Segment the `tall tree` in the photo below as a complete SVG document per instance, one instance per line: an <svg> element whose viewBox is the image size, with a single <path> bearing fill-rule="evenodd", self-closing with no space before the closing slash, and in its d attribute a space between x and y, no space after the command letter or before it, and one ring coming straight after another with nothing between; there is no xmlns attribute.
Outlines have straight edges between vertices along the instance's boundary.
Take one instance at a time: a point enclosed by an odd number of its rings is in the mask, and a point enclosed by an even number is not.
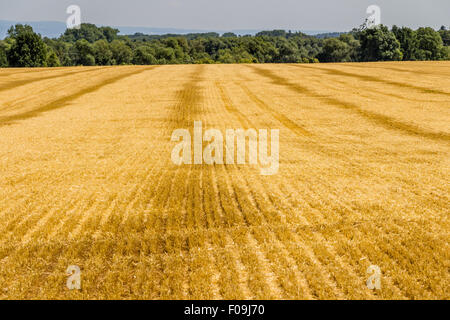
<svg viewBox="0 0 450 320"><path fill-rule="evenodd" d="M122 65L126 64L130 64L132 59L133 55L132 49L123 41L117 40L115 40L111 42L110 46L114 62L114 64Z"/></svg>
<svg viewBox="0 0 450 320"><path fill-rule="evenodd" d="M361 61L395 61L402 60L402 53L400 49L400 44L393 33L385 26L382 25L365 29L359 32L358 36L360 43L359 57Z"/></svg>
<svg viewBox="0 0 450 320"><path fill-rule="evenodd" d="M79 40L70 48L71 54L71 60L77 65L92 66L96 63L94 55L94 51L91 44L86 40L82 39L83 40Z"/></svg>
<svg viewBox="0 0 450 320"><path fill-rule="evenodd" d="M350 47L349 50L349 55L350 59L349 61L357 62L358 60L358 51L360 46L360 42L354 38L353 34L347 33L349 34L342 34L339 36L339 40L345 43Z"/></svg>
<svg viewBox="0 0 450 320"><path fill-rule="evenodd" d="M52 49L55 53L61 65L65 66L69 66L73 65L71 58L69 54L71 45L73 44L64 42L59 39L51 39L45 38L44 41L48 47Z"/></svg>
<svg viewBox="0 0 450 320"><path fill-rule="evenodd" d="M226 38L231 38L236 37L238 36L234 33L230 32L227 32L221 35L223 36L221 37Z"/></svg>
<svg viewBox="0 0 450 320"><path fill-rule="evenodd" d="M24 26L19 24L14 27L11 27L8 31L9 37L14 40L14 41L11 47L8 51L7 56L10 66L15 67L39 67L46 66L47 55L46 46L40 35L34 32L31 26L26 25Z"/></svg>
<svg viewBox="0 0 450 320"><path fill-rule="evenodd" d="M109 42L111 42L116 39L117 39L119 31L119 30L114 28L108 27L101 27L99 29L103 35L105 40L106 39Z"/></svg>
<svg viewBox="0 0 450 320"><path fill-rule="evenodd" d="M132 62L137 65L150 65L157 64L157 61L154 55L154 51L150 48L147 46L140 46L135 50Z"/></svg>
<svg viewBox="0 0 450 320"><path fill-rule="evenodd" d="M94 43L92 47L95 59L97 65L110 65L112 64L113 54L110 49L109 43L105 40L99 40Z"/></svg>
<svg viewBox="0 0 450 320"><path fill-rule="evenodd" d="M0 39L0 67L8 67L7 51L9 50L9 47L5 41L1 41Z"/></svg>
<svg viewBox="0 0 450 320"><path fill-rule="evenodd" d="M444 58L445 53L442 39L438 32L437 32L432 28L428 27L426 28L420 28L417 30L418 48L418 55L421 60L439 60Z"/></svg>
<svg viewBox="0 0 450 320"><path fill-rule="evenodd" d="M351 50L350 46L346 43L338 39L335 38L325 39L322 52L318 56L319 61L324 62L347 62L351 61L350 54L351 54Z"/></svg>
<svg viewBox="0 0 450 320"><path fill-rule="evenodd" d="M93 43L99 40L106 40L110 42L117 38L119 31L118 29L114 29L110 27L102 27L98 28L96 25L87 23L82 23L79 29L67 29L64 34L59 38L64 41L71 42L75 42L82 39L86 40L91 43Z"/></svg>
<svg viewBox="0 0 450 320"><path fill-rule="evenodd" d="M449 30L444 26L442 26L439 31L439 33L442 39L445 46L450 46L450 30Z"/></svg>
<svg viewBox="0 0 450 320"><path fill-rule="evenodd" d="M394 25L392 31L400 43L401 49L403 56L403 60L408 61L417 59L417 54L418 44L417 33L413 30L409 28L405 27L400 28Z"/></svg>
<svg viewBox="0 0 450 320"><path fill-rule="evenodd" d="M47 50L47 60L46 65L49 67L59 67L61 64L59 59L57 55L53 49L48 47Z"/></svg>

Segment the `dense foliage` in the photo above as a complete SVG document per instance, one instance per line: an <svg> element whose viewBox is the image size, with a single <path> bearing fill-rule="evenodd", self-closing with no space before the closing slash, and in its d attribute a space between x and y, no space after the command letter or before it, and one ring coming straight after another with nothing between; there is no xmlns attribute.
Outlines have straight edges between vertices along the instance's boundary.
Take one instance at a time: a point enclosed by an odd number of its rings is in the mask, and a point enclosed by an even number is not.
<svg viewBox="0 0 450 320"><path fill-rule="evenodd" d="M15 27L11 27L8 31L8 36L14 40L8 50L5 52L9 65L13 67L37 67L47 65L47 47L39 35L33 32L33 29L29 26L18 25Z"/></svg>
<svg viewBox="0 0 450 320"><path fill-rule="evenodd" d="M219 34L209 33L178 35L150 35L138 34L127 36L118 36L119 30L108 27L97 27L92 24L82 24L80 29L69 29L57 39L43 38L34 32L30 26L17 25L10 28L7 39L0 41L0 66L22 67L91 65L162 64L229 63L292 63L372 61L427 60L450 60L450 31L444 26L438 32L431 28L421 28L414 30L404 27L400 28L395 26L390 30L385 26L370 28L362 27L346 34L339 33L315 36L308 36L299 32L287 32L283 30L264 31L252 36L238 36L232 33Z"/></svg>

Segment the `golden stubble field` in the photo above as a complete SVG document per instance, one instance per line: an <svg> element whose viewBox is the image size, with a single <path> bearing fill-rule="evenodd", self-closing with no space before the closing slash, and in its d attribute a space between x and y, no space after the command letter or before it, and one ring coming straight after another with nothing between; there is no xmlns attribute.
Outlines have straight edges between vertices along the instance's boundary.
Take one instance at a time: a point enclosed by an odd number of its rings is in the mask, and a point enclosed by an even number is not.
<svg viewBox="0 0 450 320"><path fill-rule="evenodd" d="M449 201L450 101L450 62L413 62L399 63L292 65L211 65L147 66L0 70L0 299L393 299L450 299ZM175 143L170 140L173 130L180 128L192 129L194 121L202 121L204 127L225 130L231 128L280 129L280 167L277 175L262 176L256 165L174 165L170 157ZM80 267L82 290L68 290L66 268L72 264ZM379 265L381 272L381 290L369 290L366 285L368 266Z"/></svg>

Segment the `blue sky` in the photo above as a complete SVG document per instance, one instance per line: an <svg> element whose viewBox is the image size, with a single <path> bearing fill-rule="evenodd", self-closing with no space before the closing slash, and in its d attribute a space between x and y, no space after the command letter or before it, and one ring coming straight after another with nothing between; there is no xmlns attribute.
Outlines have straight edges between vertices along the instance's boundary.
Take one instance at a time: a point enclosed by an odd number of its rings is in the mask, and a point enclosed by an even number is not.
<svg viewBox="0 0 450 320"><path fill-rule="evenodd" d="M438 27L442 25L450 26L450 0L311 0L306 1L300 0L130 0L124 1L104 0L0 0L0 20L27 21L66 21L66 8L73 3L79 5L82 10L82 21L102 25L125 26L164 27L192 29L216 30L249 29L270 29L277 28L297 30L321 30L346 31L361 24L366 16L366 8L372 4L380 5L382 12L382 23L389 25L395 24L413 27L426 26Z"/></svg>

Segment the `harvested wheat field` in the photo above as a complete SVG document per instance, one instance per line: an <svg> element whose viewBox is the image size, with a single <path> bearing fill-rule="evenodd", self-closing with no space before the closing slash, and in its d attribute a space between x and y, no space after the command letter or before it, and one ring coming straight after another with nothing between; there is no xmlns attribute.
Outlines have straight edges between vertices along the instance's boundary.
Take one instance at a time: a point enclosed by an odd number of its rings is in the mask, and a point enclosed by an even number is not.
<svg viewBox="0 0 450 320"><path fill-rule="evenodd" d="M206 65L91 67L43 69L2 69L0 78L0 299L415 299L450 299L449 201L450 101L450 62L413 62L403 63L267 65ZM260 175L260 164L175 165L171 159L173 131L180 128L193 129L194 121L202 121L203 129L279 129L279 171L273 175ZM81 268L81 290L68 290L66 270L70 264ZM366 285L369 265L380 266L381 289L370 290Z"/></svg>

